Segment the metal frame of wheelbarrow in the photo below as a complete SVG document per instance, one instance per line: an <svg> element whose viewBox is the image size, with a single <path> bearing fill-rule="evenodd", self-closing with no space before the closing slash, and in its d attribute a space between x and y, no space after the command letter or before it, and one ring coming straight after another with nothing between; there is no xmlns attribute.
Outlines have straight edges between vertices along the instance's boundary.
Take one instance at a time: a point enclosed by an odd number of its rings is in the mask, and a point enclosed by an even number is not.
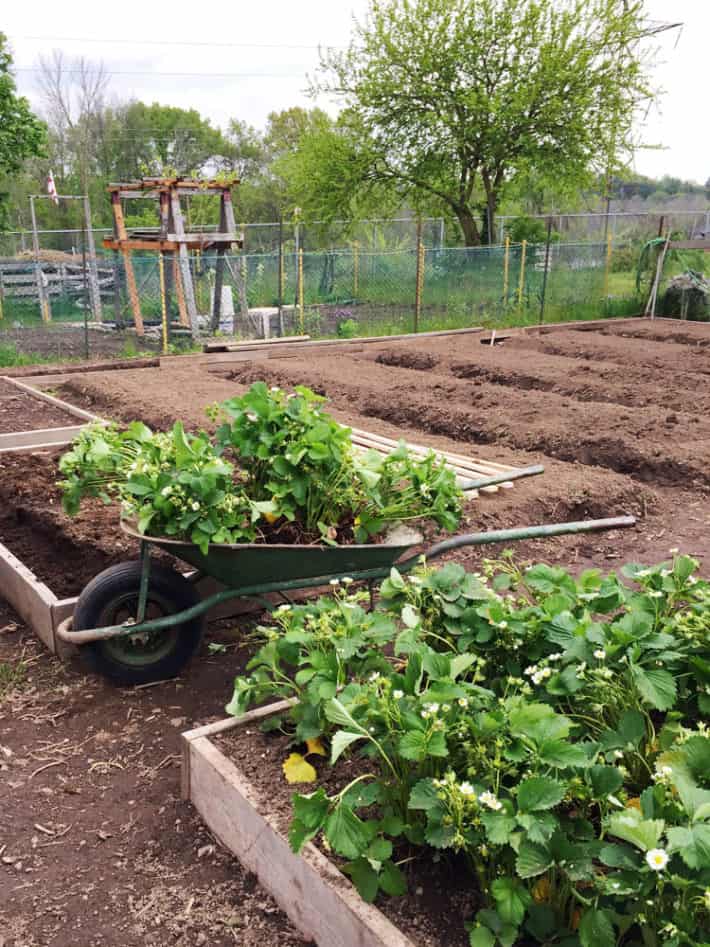
<svg viewBox="0 0 710 947"><path fill-rule="evenodd" d="M252 544L213 544L204 556L194 544L156 537L142 536L123 523L124 531L140 539L141 575L136 621L102 628L71 631L72 619L67 617L57 628L57 636L64 641L77 645L168 629L203 615L219 604L241 597L261 597L269 593L290 591L327 585L332 579L349 577L356 581L372 582L387 577L393 566L403 573L409 572L424 558L428 561L463 547L602 531L633 526L637 521L632 515L605 519L514 528L459 535L435 544L425 551L400 559L417 545L311 546ZM323 565L342 562L342 567L325 569L322 573L298 576L265 582L236 583L183 611L144 622L150 582L150 546L156 546L197 567L196 579L206 574L225 581L220 568L210 568L210 563L227 562L241 557L245 564L260 559L276 567L281 563L286 571L297 572L302 560L313 562L322 557ZM372 568L350 568L353 558L364 563L370 558L379 558L381 564Z"/></svg>

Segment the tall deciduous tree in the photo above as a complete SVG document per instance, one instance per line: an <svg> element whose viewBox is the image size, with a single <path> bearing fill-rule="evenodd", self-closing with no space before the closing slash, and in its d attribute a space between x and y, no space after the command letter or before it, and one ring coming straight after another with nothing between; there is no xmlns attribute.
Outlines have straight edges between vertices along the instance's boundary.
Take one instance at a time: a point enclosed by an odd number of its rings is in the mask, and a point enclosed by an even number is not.
<svg viewBox="0 0 710 947"><path fill-rule="evenodd" d="M644 51L643 0L373 0L366 20L356 26L351 46L344 52L331 50L324 56L314 90L336 95L345 104L368 157L365 180L392 184L401 196L419 203L437 200L457 216L468 246L494 239L492 222L506 187L529 170L582 184L593 174L610 174L632 149L632 122L637 111L651 96L646 77L648 57Z"/></svg>
<svg viewBox="0 0 710 947"><path fill-rule="evenodd" d="M14 79L11 72L12 60L5 35L0 32L0 183L4 177L17 173L26 159L41 154L44 146L46 129L42 122L33 114L26 99L17 95ZM0 224L5 217L7 194L6 188L0 188Z"/></svg>

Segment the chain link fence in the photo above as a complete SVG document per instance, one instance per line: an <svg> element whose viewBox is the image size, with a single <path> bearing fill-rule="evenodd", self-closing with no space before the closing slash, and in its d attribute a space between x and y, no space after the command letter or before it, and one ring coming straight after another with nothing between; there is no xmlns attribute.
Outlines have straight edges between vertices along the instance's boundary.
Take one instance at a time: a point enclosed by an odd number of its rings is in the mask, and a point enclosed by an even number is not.
<svg viewBox="0 0 710 947"><path fill-rule="evenodd" d="M604 239L569 239L579 233L571 223L568 232L554 231L550 243L506 243L500 246L473 248L444 246L437 220L422 223L422 241L418 245L416 228L400 246L374 246L378 239L393 245L395 233L385 234L382 221L368 243L364 238L373 222L364 222L362 238L337 249L310 249L301 231L298 248L292 232L270 249L243 252L224 256L220 324L212 322L218 263L216 254L190 252L189 273L202 341L212 334L252 338L300 334L326 338L383 335L480 325L492 327L637 314L643 311L649 288L637 289L636 272L642 246L656 234L637 219L619 217ZM48 359L122 357L195 346L185 299L184 275L167 253L161 264L156 253L134 252L127 259L117 253L88 253L86 235L79 231L63 234L69 249L49 248L43 238L39 255L28 249L0 257L0 362L3 366ZM708 255L695 252L692 260L669 261L666 279L681 268L707 268ZM686 221L686 230L697 234L697 221ZM145 329L143 336L136 333L137 313ZM168 337L162 330L164 310Z"/></svg>

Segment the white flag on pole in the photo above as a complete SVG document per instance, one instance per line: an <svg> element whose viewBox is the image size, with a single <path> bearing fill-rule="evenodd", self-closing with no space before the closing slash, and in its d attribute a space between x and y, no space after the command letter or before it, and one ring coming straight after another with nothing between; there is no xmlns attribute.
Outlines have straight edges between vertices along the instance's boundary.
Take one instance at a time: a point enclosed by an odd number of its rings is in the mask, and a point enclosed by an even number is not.
<svg viewBox="0 0 710 947"><path fill-rule="evenodd" d="M58 206L59 200L56 188L52 170L50 170L47 177L47 191L51 201Z"/></svg>

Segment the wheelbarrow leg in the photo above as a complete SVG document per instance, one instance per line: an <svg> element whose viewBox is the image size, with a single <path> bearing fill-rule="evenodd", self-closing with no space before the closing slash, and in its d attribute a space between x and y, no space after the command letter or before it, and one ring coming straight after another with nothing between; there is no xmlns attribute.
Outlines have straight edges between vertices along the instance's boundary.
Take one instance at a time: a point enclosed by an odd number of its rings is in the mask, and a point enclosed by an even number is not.
<svg viewBox="0 0 710 947"><path fill-rule="evenodd" d="M136 619L136 624L141 624L145 619L150 577L151 560L149 543L141 540L140 549L141 572L138 604Z"/></svg>

